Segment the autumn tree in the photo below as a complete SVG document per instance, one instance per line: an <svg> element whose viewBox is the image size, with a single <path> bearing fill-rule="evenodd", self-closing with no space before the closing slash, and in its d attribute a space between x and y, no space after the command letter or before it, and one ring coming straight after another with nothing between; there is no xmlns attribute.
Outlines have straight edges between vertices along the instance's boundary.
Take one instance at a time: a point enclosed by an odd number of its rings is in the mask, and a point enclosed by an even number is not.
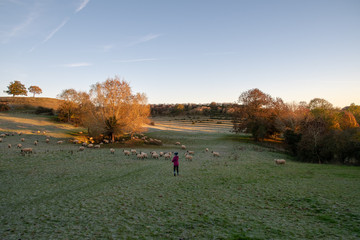
<svg viewBox="0 0 360 240"><path fill-rule="evenodd" d="M34 94L33 97L35 97L35 94L42 94L42 89L40 87L36 86L30 86L28 89L29 92Z"/></svg>
<svg viewBox="0 0 360 240"><path fill-rule="evenodd" d="M10 85L8 86L8 90L4 92L10 95L13 95L13 97L17 95L23 95L27 96L27 90L25 86L20 81L16 81L16 79L14 82L10 82Z"/></svg>
<svg viewBox="0 0 360 240"><path fill-rule="evenodd" d="M150 108L147 102L147 97L143 94L132 94L130 86L128 82L121 80L117 76L114 78L110 78L103 82L92 85L90 92L91 100L93 104L94 108L89 108L86 114L87 118L86 124L92 135L96 135L101 134L109 136L113 141L117 135L118 136L127 133L131 134L142 131L143 124L148 122L148 117L150 113Z"/></svg>
<svg viewBox="0 0 360 240"><path fill-rule="evenodd" d="M264 93L256 88L242 93L237 101L240 105L234 114L233 123L233 131L237 133L242 132L246 132L251 133L256 141L261 140L267 137L271 137L278 132L275 126L275 122L280 113L283 111L284 105L283 101L280 98L274 99L269 95Z"/></svg>

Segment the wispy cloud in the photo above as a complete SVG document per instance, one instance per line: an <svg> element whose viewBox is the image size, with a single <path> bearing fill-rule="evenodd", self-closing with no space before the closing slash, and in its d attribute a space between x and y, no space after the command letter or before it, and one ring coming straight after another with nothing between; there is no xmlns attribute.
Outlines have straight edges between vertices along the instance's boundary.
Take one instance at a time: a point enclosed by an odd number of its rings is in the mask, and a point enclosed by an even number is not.
<svg viewBox="0 0 360 240"><path fill-rule="evenodd" d="M76 13L79 12L86 7L90 0L83 0L80 5L76 10Z"/></svg>
<svg viewBox="0 0 360 240"><path fill-rule="evenodd" d="M74 68L75 67L85 67L94 65L91 63L85 62L82 62L78 63L74 63L61 65L64 67Z"/></svg>
<svg viewBox="0 0 360 240"><path fill-rule="evenodd" d="M145 36L144 36L129 44L129 46L133 46L138 44L147 42L155 39L161 36L161 34L149 34Z"/></svg>
<svg viewBox="0 0 360 240"><path fill-rule="evenodd" d="M43 43L45 43L51 39L69 20L69 18L68 18L66 19L57 27L53 30L52 30L50 34L49 33L45 39L44 39Z"/></svg>
<svg viewBox="0 0 360 240"><path fill-rule="evenodd" d="M154 61L159 60L155 58L144 58L140 59L135 59L121 60L116 62L124 63L128 63L139 62Z"/></svg>
<svg viewBox="0 0 360 240"><path fill-rule="evenodd" d="M11 30L3 34L1 34L0 38L2 38L1 42L3 43L7 43L12 37L17 36L21 32L27 28L38 16L37 12L36 11L32 11L24 21L10 29Z"/></svg>

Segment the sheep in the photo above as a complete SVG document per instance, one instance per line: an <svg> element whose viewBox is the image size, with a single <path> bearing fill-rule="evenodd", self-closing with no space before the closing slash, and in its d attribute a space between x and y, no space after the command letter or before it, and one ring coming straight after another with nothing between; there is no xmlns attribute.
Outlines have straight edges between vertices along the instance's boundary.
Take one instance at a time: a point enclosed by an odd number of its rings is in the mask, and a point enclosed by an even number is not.
<svg viewBox="0 0 360 240"><path fill-rule="evenodd" d="M93 146L95 147L93 148L100 148L100 145L98 144Z"/></svg>
<svg viewBox="0 0 360 240"><path fill-rule="evenodd" d="M183 145L182 144L181 149L185 150L187 148L185 147L187 146Z"/></svg>
<svg viewBox="0 0 360 240"><path fill-rule="evenodd" d="M164 152L159 152L159 156L162 157L164 154Z"/></svg>
<svg viewBox="0 0 360 240"><path fill-rule="evenodd" d="M47 143L51 142L50 141L50 139L48 138L44 141Z"/></svg>
<svg viewBox="0 0 360 240"><path fill-rule="evenodd" d="M63 144L63 141L57 141L57 144Z"/></svg>
<svg viewBox="0 0 360 240"><path fill-rule="evenodd" d="M210 150L207 148L204 150L207 152Z"/></svg>
<svg viewBox="0 0 360 240"><path fill-rule="evenodd" d="M22 143L23 142L26 140L23 138L20 139Z"/></svg>
<svg viewBox="0 0 360 240"><path fill-rule="evenodd" d="M286 160L284 159L274 159L275 163L279 165L281 164L285 164L286 162Z"/></svg>
<svg viewBox="0 0 360 240"><path fill-rule="evenodd" d="M5 138L7 136L4 134L0 134L1 139L2 138Z"/></svg>
<svg viewBox="0 0 360 240"><path fill-rule="evenodd" d="M130 151L132 155L136 155L137 153L138 152L134 149L131 149Z"/></svg>
<svg viewBox="0 0 360 240"><path fill-rule="evenodd" d="M210 153L212 153L214 157L220 157L220 156L219 152L215 152L213 151Z"/></svg>
<svg viewBox="0 0 360 240"><path fill-rule="evenodd" d="M138 154L137 155L138 160L139 159L143 159L143 155L140 153Z"/></svg>
<svg viewBox="0 0 360 240"><path fill-rule="evenodd" d="M159 154L155 153L153 155L152 153L152 158L157 159L159 158Z"/></svg>
<svg viewBox="0 0 360 240"><path fill-rule="evenodd" d="M93 148L94 145L92 144L88 144L87 147L89 148Z"/></svg>
<svg viewBox="0 0 360 240"><path fill-rule="evenodd" d="M115 153L115 149L111 148L110 149L110 153L113 154Z"/></svg>
<svg viewBox="0 0 360 240"><path fill-rule="evenodd" d="M73 140L73 142L74 144L78 144L79 142L79 140L75 139L77 140Z"/></svg>
<svg viewBox="0 0 360 240"><path fill-rule="evenodd" d="M165 155L164 153L165 160L169 159L170 161L171 157L171 153L166 153Z"/></svg>
<svg viewBox="0 0 360 240"><path fill-rule="evenodd" d="M0 138L0 142L4 141L2 140L4 139Z"/></svg>
<svg viewBox="0 0 360 240"><path fill-rule="evenodd" d="M144 152L141 152L141 154L143 157L144 158L148 158L148 154Z"/></svg>
<svg viewBox="0 0 360 240"><path fill-rule="evenodd" d="M188 151L186 152L190 155L194 155L194 151Z"/></svg>
<svg viewBox="0 0 360 240"><path fill-rule="evenodd" d="M130 156L131 152L127 150L123 150L125 156Z"/></svg>
<svg viewBox="0 0 360 240"><path fill-rule="evenodd" d="M17 148L22 148L22 144L17 144Z"/></svg>
<svg viewBox="0 0 360 240"><path fill-rule="evenodd" d="M86 144L88 143L84 142L83 141L82 146L86 147L88 145Z"/></svg>
<svg viewBox="0 0 360 240"><path fill-rule="evenodd" d="M36 146L38 145L38 141L36 139L34 142L35 147Z"/></svg>
<svg viewBox="0 0 360 240"><path fill-rule="evenodd" d="M31 153L32 153L32 148L23 148L21 151L22 154Z"/></svg>
<svg viewBox="0 0 360 240"><path fill-rule="evenodd" d="M181 143L180 142L176 142L175 145L180 145Z"/></svg>
<svg viewBox="0 0 360 240"><path fill-rule="evenodd" d="M8 148L11 148L13 146L10 144L8 144Z"/></svg>
<svg viewBox="0 0 360 240"><path fill-rule="evenodd" d="M85 147L84 146L80 146L78 150L79 151L84 151L85 149Z"/></svg>
<svg viewBox="0 0 360 240"><path fill-rule="evenodd" d="M185 154L185 159L189 161L192 161L193 158L194 157L189 154Z"/></svg>
<svg viewBox="0 0 360 240"><path fill-rule="evenodd" d="M109 144L109 140L105 139L102 141L106 144Z"/></svg>

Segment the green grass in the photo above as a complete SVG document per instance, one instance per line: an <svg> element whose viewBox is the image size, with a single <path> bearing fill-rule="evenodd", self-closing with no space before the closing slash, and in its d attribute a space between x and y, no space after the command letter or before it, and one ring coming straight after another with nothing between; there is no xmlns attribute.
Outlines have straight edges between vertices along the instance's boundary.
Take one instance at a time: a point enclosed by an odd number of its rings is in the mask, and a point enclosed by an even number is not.
<svg viewBox="0 0 360 240"><path fill-rule="evenodd" d="M306 164L293 161L287 155L245 142L236 141L231 133L222 132L180 131L154 131L146 134L163 140L164 146L146 146L136 149L148 152L152 150L178 151L180 155L180 177L172 176L172 163L163 159L137 160L135 156L125 157L119 147L113 156L108 149L117 145L103 145L101 149L87 149L83 152L76 152L78 146L73 144L56 145L43 143L45 136L27 135L25 139L41 138L34 154L29 156L22 156L19 149L7 149L7 143L18 141L19 136L7 136L0 145L0 239L360 239L360 168L345 166ZM177 140L186 145L188 149L195 151L194 161L190 162L184 161L184 151L174 144ZM221 158L213 158L209 152L203 151L207 148L221 153ZM286 158L286 165L278 166L274 164L274 158Z"/></svg>

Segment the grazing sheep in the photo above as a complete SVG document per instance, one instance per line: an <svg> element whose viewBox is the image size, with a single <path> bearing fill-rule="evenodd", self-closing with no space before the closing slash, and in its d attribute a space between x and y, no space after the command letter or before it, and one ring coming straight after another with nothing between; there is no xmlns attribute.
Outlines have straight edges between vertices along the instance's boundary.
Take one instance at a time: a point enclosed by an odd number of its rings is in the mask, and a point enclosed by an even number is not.
<svg viewBox="0 0 360 240"><path fill-rule="evenodd" d="M30 153L28 154L32 153L32 148L23 148L21 151L22 154Z"/></svg>
<svg viewBox="0 0 360 240"><path fill-rule="evenodd" d="M47 143L51 142L50 141L50 139L48 138L44 141Z"/></svg>
<svg viewBox="0 0 360 240"><path fill-rule="evenodd" d="M187 148L185 147L187 146L183 145L182 144L181 149L185 150Z"/></svg>
<svg viewBox="0 0 360 240"><path fill-rule="evenodd" d="M100 145L98 144L93 146L95 147L93 148L100 148Z"/></svg>
<svg viewBox="0 0 360 240"><path fill-rule="evenodd" d="M23 142L26 140L23 138L20 139L22 143Z"/></svg>
<svg viewBox="0 0 360 240"><path fill-rule="evenodd" d="M5 138L7 136L4 134L0 134L1 139L2 138Z"/></svg>
<svg viewBox="0 0 360 240"><path fill-rule="evenodd" d="M123 150L125 156L130 156L131 152L127 150Z"/></svg>
<svg viewBox="0 0 360 240"><path fill-rule="evenodd" d="M212 151L213 156L216 157L220 157L220 156L219 152L216 152Z"/></svg>
<svg viewBox="0 0 360 240"><path fill-rule="evenodd" d="M164 154L164 152L159 152L160 157L162 157Z"/></svg>
<svg viewBox="0 0 360 240"><path fill-rule="evenodd" d="M159 159L159 154L155 153L153 155L152 153L152 158L157 159Z"/></svg>
<svg viewBox="0 0 360 240"><path fill-rule="evenodd" d="M106 144L109 144L109 140L105 139L102 141Z"/></svg>
<svg viewBox="0 0 360 240"><path fill-rule="evenodd" d="M194 151L188 151L186 152L190 155L194 155Z"/></svg>
<svg viewBox="0 0 360 240"><path fill-rule="evenodd" d="M175 145L180 145L181 143L180 142L176 142Z"/></svg>
<svg viewBox="0 0 360 240"><path fill-rule="evenodd" d="M192 161L193 158L194 157L189 154L185 154L185 159L189 161Z"/></svg>
<svg viewBox="0 0 360 240"><path fill-rule="evenodd" d="M207 152L210 150L207 148L204 150Z"/></svg>
<svg viewBox="0 0 360 240"><path fill-rule="evenodd" d="M80 146L78 150L79 151L84 151L85 149L85 147L84 146Z"/></svg>
<svg viewBox="0 0 360 240"><path fill-rule="evenodd" d="M138 154L137 155L138 160L139 159L143 159L143 155L140 153Z"/></svg>
<svg viewBox="0 0 360 240"><path fill-rule="evenodd" d="M73 142L74 144L78 144L79 142L79 140L75 139L77 140L73 140Z"/></svg>
<svg viewBox="0 0 360 240"><path fill-rule="evenodd" d="M165 159L168 160L166 159L170 160L171 158L171 153L168 153L164 154Z"/></svg>
<svg viewBox="0 0 360 240"><path fill-rule="evenodd" d="M110 153L113 154L115 153L115 149L111 148L110 149Z"/></svg>
<svg viewBox="0 0 360 240"><path fill-rule="evenodd" d="M10 144L8 144L8 148L11 148L13 146Z"/></svg>
<svg viewBox="0 0 360 240"><path fill-rule="evenodd" d="M38 145L38 141L36 139L34 142L35 147L36 146Z"/></svg>
<svg viewBox="0 0 360 240"><path fill-rule="evenodd" d="M132 155L136 155L137 153L138 152L134 149L131 149L130 151Z"/></svg>
<svg viewBox="0 0 360 240"><path fill-rule="evenodd" d="M284 159L274 159L275 163L279 165L281 164L285 164L286 162L286 160Z"/></svg>
<svg viewBox="0 0 360 240"><path fill-rule="evenodd" d="M22 148L22 144L17 144L17 148Z"/></svg>
<svg viewBox="0 0 360 240"><path fill-rule="evenodd" d="M63 141L57 141L57 144L63 144Z"/></svg>
<svg viewBox="0 0 360 240"><path fill-rule="evenodd" d="M0 138L0 142L4 141L2 140L4 139Z"/></svg>
<svg viewBox="0 0 360 240"><path fill-rule="evenodd" d="M92 144L88 144L87 147L89 148L93 148L95 146Z"/></svg>
<svg viewBox="0 0 360 240"><path fill-rule="evenodd" d="M148 158L148 154L144 152L141 152L141 154L143 157L144 158Z"/></svg>
<svg viewBox="0 0 360 240"><path fill-rule="evenodd" d="M86 147L88 145L86 144L88 143L84 142L83 141L82 146Z"/></svg>

